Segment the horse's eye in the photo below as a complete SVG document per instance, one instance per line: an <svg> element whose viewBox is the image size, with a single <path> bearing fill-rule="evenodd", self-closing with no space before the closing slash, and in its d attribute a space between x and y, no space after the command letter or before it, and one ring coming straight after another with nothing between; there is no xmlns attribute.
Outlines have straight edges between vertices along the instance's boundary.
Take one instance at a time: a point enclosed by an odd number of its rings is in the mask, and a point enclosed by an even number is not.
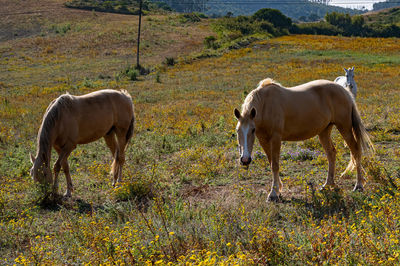
<svg viewBox="0 0 400 266"><path fill-rule="evenodd" d="M255 132L255 128L252 129L252 134L256 133Z"/></svg>

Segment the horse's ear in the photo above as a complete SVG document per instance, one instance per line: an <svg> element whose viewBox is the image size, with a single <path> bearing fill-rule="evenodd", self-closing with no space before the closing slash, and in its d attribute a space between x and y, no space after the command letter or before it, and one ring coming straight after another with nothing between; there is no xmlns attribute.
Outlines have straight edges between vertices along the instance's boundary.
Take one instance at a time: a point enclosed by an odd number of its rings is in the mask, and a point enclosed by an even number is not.
<svg viewBox="0 0 400 266"><path fill-rule="evenodd" d="M255 118L256 114L256 109L253 107L250 113L250 118L253 119Z"/></svg>
<svg viewBox="0 0 400 266"><path fill-rule="evenodd" d="M30 160L33 165L36 159L30 152Z"/></svg>
<svg viewBox="0 0 400 266"><path fill-rule="evenodd" d="M241 117L240 111L239 110L235 108L234 110L234 114L237 119L240 119Z"/></svg>
<svg viewBox="0 0 400 266"><path fill-rule="evenodd" d="M354 72L355 67L353 65L352 69Z"/></svg>
<svg viewBox="0 0 400 266"><path fill-rule="evenodd" d="M344 66L343 68L346 73L348 72L348 71Z"/></svg>

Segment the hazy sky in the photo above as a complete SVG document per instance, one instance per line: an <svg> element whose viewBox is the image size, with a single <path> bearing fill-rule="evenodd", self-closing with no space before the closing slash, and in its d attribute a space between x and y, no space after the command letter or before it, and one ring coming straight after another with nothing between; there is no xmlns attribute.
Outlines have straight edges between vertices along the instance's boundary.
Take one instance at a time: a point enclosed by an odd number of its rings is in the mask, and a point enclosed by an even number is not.
<svg viewBox="0 0 400 266"><path fill-rule="evenodd" d="M344 7L355 8L362 9L360 8L364 7L367 9L371 10L374 3L378 2L382 2L383 1L365 0L331 0L330 4Z"/></svg>

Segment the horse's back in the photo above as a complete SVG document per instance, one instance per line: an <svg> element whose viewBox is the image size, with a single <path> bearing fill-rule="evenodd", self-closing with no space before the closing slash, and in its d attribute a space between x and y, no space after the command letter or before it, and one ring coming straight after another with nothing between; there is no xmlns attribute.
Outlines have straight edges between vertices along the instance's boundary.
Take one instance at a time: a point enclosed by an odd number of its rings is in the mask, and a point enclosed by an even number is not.
<svg viewBox="0 0 400 266"><path fill-rule="evenodd" d="M81 108L92 110L91 114L92 113L95 115L93 111L96 110L102 113L106 112L111 113L114 115L120 113L126 112L127 113L133 113L132 106L132 100L129 94L125 92L118 91L114 90L101 90L94 92L88 94L79 96L75 96L77 100L77 104L81 106Z"/></svg>
<svg viewBox="0 0 400 266"><path fill-rule="evenodd" d="M309 83L309 90L318 95L318 96L323 105L329 105L332 110L338 110L336 109L345 110L349 113L352 105L352 100L351 95L348 90L347 90L340 84L327 80L317 80L317 81Z"/></svg>
<svg viewBox="0 0 400 266"><path fill-rule="evenodd" d="M353 105L353 101L350 92L345 89L344 87L337 83L331 81L325 80L317 80L298 86L304 89L305 93L309 93L311 98L315 100L314 106L318 106L316 109L323 110L327 113L329 112L331 117L331 122L334 123L339 120L342 120L350 114ZM310 101L307 103L311 105Z"/></svg>
<svg viewBox="0 0 400 266"><path fill-rule="evenodd" d="M80 101L90 103L90 104L95 103L105 104L110 101L116 101L123 104L129 103L131 102L131 98L129 94L125 91L120 91L108 89L105 90L101 90L86 94L84 95L76 96L74 97Z"/></svg>
<svg viewBox="0 0 400 266"><path fill-rule="evenodd" d="M268 110L264 110L265 122L270 126L281 132L283 140L300 140L309 138L314 136L320 132L330 124L335 122L350 113L352 104L348 93L339 85L331 81L323 80L316 80L297 86L289 88L285 88L280 86L270 86L270 88L266 88L265 101Z"/></svg>
<svg viewBox="0 0 400 266"><path fill-rule="evenodd" d="M340 83L341 84L345 82L346 80L347 79L343 76L341 76L337 77L334 81L334 82L339 84Z"/></svg>
<svg viewBox="0 0 400 266"><path fill-rule="evenodd" d="M129 94L114 90L102 90L79 96L71 96L73 100L71 105L63 115L63 122L61 126L61 131L65 131L65 135L66 135L75 140L75 143L82 144L91 142L102 137L112 130L118 128L125 130L128 129L133 119L133 105Z"/></svg>

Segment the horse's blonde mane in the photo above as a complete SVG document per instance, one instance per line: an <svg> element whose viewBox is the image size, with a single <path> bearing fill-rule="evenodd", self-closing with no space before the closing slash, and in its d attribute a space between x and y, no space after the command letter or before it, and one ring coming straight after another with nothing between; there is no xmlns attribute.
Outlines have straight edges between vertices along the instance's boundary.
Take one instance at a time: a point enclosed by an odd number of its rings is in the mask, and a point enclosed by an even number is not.
<svg viewBox="0 0 400 266"><path fill-rule="evenodd" d="M256 89L252 90L246 97L242 106L242 115L248 114L251 110L254 107L258 106L258 104L261 100L260 96L259 95L260 90L268 85L275 84L281 86L281 85L272 79L271 78L267 78L265 79L260 81Z"/></svg>
<svg viewBox="0 0 400 266"><path fill-rule="evenodd" d="M38 133L37 144L37 155L36 157L40 156L43 161L47 162L50 157L49 151L51 150L50 144L51 131L54 127L57 122L60 118L60 114L66 109L67 109L71 106L73 98L69 93L66 93L51 102L49 106L48 106L44 115L42 123Z"/></svg>
<svg viewBox="0 0 400 266"><path fill-rule="evenodd" d="M120 90L122 94L123 94L131 99L132 99L131 96L127 90L123 89Z"/></svg>

